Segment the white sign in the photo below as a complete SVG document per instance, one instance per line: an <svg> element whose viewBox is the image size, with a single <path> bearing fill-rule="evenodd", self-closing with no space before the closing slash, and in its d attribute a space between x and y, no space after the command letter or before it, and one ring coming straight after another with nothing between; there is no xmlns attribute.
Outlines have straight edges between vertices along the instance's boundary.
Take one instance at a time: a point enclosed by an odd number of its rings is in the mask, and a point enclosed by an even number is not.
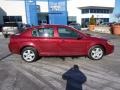
<svg viewBox="0 0 120 90"><path fill-rule="evenodd" d="M60 5L56 4L52 5L51 4L50 9L53 11L60 11L61 7Z"/></svg>

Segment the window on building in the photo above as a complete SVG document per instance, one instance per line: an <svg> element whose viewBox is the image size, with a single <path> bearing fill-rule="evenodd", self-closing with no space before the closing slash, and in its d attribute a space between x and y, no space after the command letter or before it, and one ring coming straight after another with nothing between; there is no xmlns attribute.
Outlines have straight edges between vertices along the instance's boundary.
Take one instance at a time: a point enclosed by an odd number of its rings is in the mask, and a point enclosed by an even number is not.
<svg viewBox="0 0 120 90"><path fill-rule="evenodd" d="M111 10L109 9L90 9L90 13L100 13L107 14L111 13Z"/></svg>
<svg viewBox="0 0 120 90"><path fill-rule="evenodd" d="M69 16L68 19L68 24L72 23L76 23L76 16Z"/></svg>
<svg viewBox="0 0 120 90"><path fill-rule="evenodd" d="M96 24L105 24L109 23L109 18L95 18L96 22ZM89 22L90 18L82 18L82 24L81 22L82 27L88 27Z"/></svg>
<svg viewBox="0 0 120 90"><path fill-rule="evenodd" d="M6 22L10 22L9 16L3 16L4 24Z"/></svg>
<svg viewBox="0 0 120 90"><path fill-rule="evenodd" d="M22 22L22 17L20 16L3 16L4 23L13 23L18 22Z"/></svg>
<svg viewBox="0 0 120 90"><path fill-rule="evenodd" d="M87 9L81 9L81 13L83 14L90 13L98 13L109 14L113 12L113 9L111 8L112 9L108 8L109 9L105 8L91 8Z"/></svg>
<svg viewBox="0 0 120 90"><path fill-rule="evenodd" d="M113 13L113 9L109 9L109 13Z"/></svg>
<svg viewBox="0 0 120 90"><path fill-rule="evenodd" d="M82 27L87 27L89 23L89 18L82 18L82 24L81 22Z"/></svg>
<svg viewBox="0 0 120 90"><path fill-rule="evenodd" d="M89 13L89 9L82 9L82 14Z"/></svg>
<svg viewBox="0 0 120 90"><path fill-rule="evenodd" d="M90 9L90 13L95 13L94 10L95 9Z"/></svg>
<svg viewBox="0 0 120 90"><path fill-rule="evenodd" d="M22 22L22 17L20 16L16 16L17 23L18 22Z"/></svg>
<svg viewBox="0 0 120 90"><path fill-rule="evenodd" d="M109 22L109 18L103 18L103 20L105 23Z"/></svg>

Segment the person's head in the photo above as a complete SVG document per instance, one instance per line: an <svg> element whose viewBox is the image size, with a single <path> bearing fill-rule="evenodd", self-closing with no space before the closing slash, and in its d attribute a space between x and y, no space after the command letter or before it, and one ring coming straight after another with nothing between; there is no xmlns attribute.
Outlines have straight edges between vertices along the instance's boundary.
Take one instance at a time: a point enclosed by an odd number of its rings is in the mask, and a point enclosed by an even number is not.
<svg viewBox="0 0 120 90"><path fill-rule="evenodd" d="M76 70L78 70L79 69L78 65L75 65L72 67Z"/></svg>

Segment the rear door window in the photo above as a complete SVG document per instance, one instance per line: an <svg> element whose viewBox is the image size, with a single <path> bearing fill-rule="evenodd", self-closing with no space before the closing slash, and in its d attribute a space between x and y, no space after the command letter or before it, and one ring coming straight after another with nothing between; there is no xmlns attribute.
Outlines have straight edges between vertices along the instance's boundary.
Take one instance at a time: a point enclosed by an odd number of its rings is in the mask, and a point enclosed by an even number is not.
<svg viewBox="0 0 120 90"><path fill-rule="evenodd" d="M54 37L54 29L52 28L39 28L41 29L37 29L33 30L32 35L35 37Z"/></svg>

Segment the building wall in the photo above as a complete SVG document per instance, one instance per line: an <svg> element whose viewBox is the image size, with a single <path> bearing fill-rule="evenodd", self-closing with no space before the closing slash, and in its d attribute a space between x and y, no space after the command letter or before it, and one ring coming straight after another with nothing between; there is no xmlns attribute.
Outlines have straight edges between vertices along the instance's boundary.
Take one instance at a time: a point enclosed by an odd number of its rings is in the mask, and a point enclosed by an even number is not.
<svg viewBox="0 0 120 90"><path fill-rule="evenodd" d="M9 16L22 16L22 19L23 23L26 23L26 19L25 6L24 1L17 0L19 1L15 0L17 1L13 0L0 0L0 8L5 12L6 12L6 15ZM2 22L0 23L3 23L2 17L0 21ZM5 14L3 15L2 16L0 13L1 17L5 15Z"/></svg>
<svg viewBox="0 0 120 90"><path fill-rule="evenodd" d="M43 12L48 12L48 2L46 1L37 1L37 5L41 6L40 7L40 10L38 11Z"/></svg>
<svg viewBox="0 0 120 90"><path fill-rule="evenodd" d="M108 7L114 7L115 5L115 0L79 0L80 2L79 7L88 6L95 6Z"/></svg>
<svg viewBox="0 0 120 90"><path fill-rule="evenodd" d="M93 15L94 15L95 18L112 18L111 15L112 14L95 14L97 13L93 14L93 12L92 14L88 13L90 14L83 14L81 13L81 9L78 8L81 7L93 6L106 7L115 7L115 0L68 0L68 7L67 5L68 12L68 16L76 16L77 18L77 23L80 23L81 25L81 18L89 18Z"/></svg>
<svg viewBox="0 0 120 90"><path fill-rule="evenodd" d="M80 11L79 7L92 6L97 6L110 7L114 7L115 5L115 0L68 0L67 5L68 16L76 16L77 23L80 23L81 25L81 18L92 17L90 16L94 14L85 14L87 15L85 15L81 14L81 9ZM0 23L3 23L2 18L2 16L6 15L9 16L22 16L22 19L23 23L26 23L26 18L25 5L24 1L20 0L16 1L18 0L14 1L16 0L0 0L0 11L1 9L0 14ZM48 12L48 1L46 0L38 0L37 3L37 5L40 5L40 12ZM109 17L109 19L111 15L109 14L95 14L93 15L96 17ZM4 12L4 14L2 13L1 12Z"/></svg>
<svg viewBox="0 0 120 90"><path fill-rule="evenodd" d="M3 16L6 16L6 12L0 7L0 24L3 24Z"/></svg>
<svg viewBox="0 0 120 90"><path fill-rule="evenodd" d="M80 0L68 0L67 4L68 16L76 16L77 22L78 23L82 24L81 23L81 11L78 7L80 6Z"/></svg>

